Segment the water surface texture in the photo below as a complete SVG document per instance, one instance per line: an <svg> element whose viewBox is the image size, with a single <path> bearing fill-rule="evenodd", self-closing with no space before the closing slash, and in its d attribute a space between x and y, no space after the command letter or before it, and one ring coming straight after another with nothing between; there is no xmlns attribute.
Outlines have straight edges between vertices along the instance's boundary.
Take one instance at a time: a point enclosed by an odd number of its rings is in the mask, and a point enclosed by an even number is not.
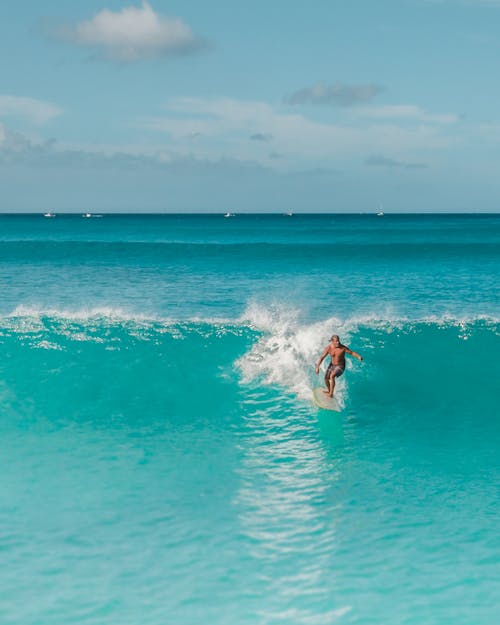
<svg viewBox="0 0 500 625"><path fill-rule="evenodd" d="M105 216L101 218L25 216L0 216L0 427L2 443L0 505L0 621L6 625L201 625L355 624L360 625L495 625L498 617L500 561L499 494L500 215L309 215ZM311 389L319 383L313 366L332 333L365 357L363 363L351 359L337 389L342 413L321 412L311 403Z"/></svg>

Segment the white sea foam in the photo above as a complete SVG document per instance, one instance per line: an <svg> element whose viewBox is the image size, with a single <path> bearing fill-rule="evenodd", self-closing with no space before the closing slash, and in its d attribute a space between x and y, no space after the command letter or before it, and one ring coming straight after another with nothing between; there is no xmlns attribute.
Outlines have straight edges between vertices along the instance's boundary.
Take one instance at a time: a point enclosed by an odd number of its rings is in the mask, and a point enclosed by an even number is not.
<svg viewBox="0 0 500 625"><path fill-rule="evenodd" d="M343 342L348 344L358 336L361 329L371 329L385 332L389 334L397 330L412 330L424 324L446 328L451 326L458 329L460 339L467 340L472 327L479 322L491 327L497 334L499 319L490 316L481 315L458 318L451 315L431 316L421 319L414 319L398 316L359 315L343 319L333 317L314 323L301 322L300 311L288 308L282 305L264 306L253 303L247 309L240 321L263 333L247 354L240 358L237 363L243 375L243 381L260 380L265 384L283 386L303 399L311 399L311 388L323 384L323 375L316 376L314 370L315 364L332 334L338 334ZM348 396L348 376L338 379L335 393L340 404L344 406ZM347 358L347 370L355 364ZM321 367L325 370L328 363L326 359ZM353 350L358 347L352 344Z"/></svg>
<svg viewBox="0 0 500 625"><path fill-rule="evenodd" d="M388 314L351 316L345 319L334 317L315 322L304 320L301 311L280 303L273 306L251 303L239 319L208 318L194 318L187 320L177 320L156 315L132 312L114 307L83 307L79 309L65 309L19 306L7 315L0 317L0 334L4 331L36 335L46 349L54 343L53 339L57 334L73 341L104 342L107 336L98 330L121 327L129 334L143 341L157 340L158 334L169 333L175 338L187 337L193 332L202 337L217 336L252 331L256 332L255 341L247 353L236 362L244 382L258 379L264 384L279 386L305 399L310 399L312 387L323 385L323 375L316 376L314 366L333 333L338 334L343 342L357 351L372 349L368 344L360 345L368 328L389 334L396 331L411 332L423 324L445 328L454 327L462 340L468 340L475 324L480 323L490 327L497 335L500 331L498 319L487 315L467 316L460 319L451 315L431 316L421 319L412 319ZM349 373L337 380L336 395L339 403L345 404L348 395L349 377ZM357 362L347 359L347 369L358 366ZM322 367L323 372L328 364L325 360Z"/></svg>
<svg viewBox="0 0 500 625"><path fill-rule="evenodd" d="M209 317L193 316L188 319L182 318L176 318L152 312L140 312L127 310L119 307L109 306L104 306L68 308L55 308L51 307L19 305L7 313L0 316L1 321L16 320L17 322L36 323L44 319L53 319L59 321L72 321L83 323L89 321L115 324L126 323L149 324L160 324L166 328L170 326L204 325L225 326L242 326L241 320L222 317Z"/></svg>
<svg viewBox="0 0 500 625"><path fill-rule="evenodd" d="M74 309L61 309L20 305L3 317L12 318L30 318L51 317L59 319L74 320L80 321L92 319L105 318L110 320L125 321L146 320L153 321L158 320L152 315L147 315L140 313L131 313L119 308L107 306L93 307L85 307Z"/></svg>
<svg viewBox="0 0 500 625"><path fill-rule="evenodd" d="M323 375L315 376L315 364L333 332L339 333L343 325L339 319L333 318L310 324L299 323L299 311L277 306L269 308L251 304L241 319L251 326L264 332L263 336L254 344L249 353L239 359L237 363L243 375L243 382L258 379L265 384L278 385L286 388L305 399L310 399L312 388L323 384ZM346 381L341 378L337 381L336 398L342 406L345 402L347 392ZM328 364L324 362L323 369ZM347 331L343 335L347 337Z"/></svg>
<svg viewBox="0 0 500 625"><path fill-rule="evenodd" d="M63 348L59 345L55 343L44 340L34 344L33 347L37 349L53 350L58 351L63 351Z"/></svg>
<svg viewBox="0 0 500 625"><path fill-rule="evenodd" d="M203 324L212 325L248 326L259 331L272 333L298 327L303 315L302 311L288 307L286 304L266 305L250 303L243 314L239 318L194 316L187 318L179 318L152 311L134 311L114 306L86 306L71 308L61 308L38 306L19 305L7 313L0 315L0 319L30 319L49 318L78 321L95 320L108 320L112 322L148 322L169 325ZM387 309L381 314L370 314L352 315L343 319L334 316L310 325L309 327L317 326L334 327L340 332L355 332L361 327L368 327L376 329L393 328L425 323L441 326L465 326L479 322L487 324L500 324L500 317L495 315L478 314L474 315L470 314L459 316L452 314L431 315L415 318L394 313ZM331 335L331 330L326 330L326 335Z"/></svg>

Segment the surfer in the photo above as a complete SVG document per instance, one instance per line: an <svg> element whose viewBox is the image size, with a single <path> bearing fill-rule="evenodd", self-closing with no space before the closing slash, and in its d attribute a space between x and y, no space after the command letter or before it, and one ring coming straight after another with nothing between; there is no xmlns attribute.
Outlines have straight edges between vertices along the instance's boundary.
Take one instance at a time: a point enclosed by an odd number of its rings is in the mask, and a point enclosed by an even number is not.
<svg viewBox="0 0 500 625"><path fill-rule="evenodd" d="M333 396L335 385L335 378L340 376L344 373L345 367L345 355L346 353L362 361L363 359L360 355L341 343L338 335L333 335L330 342L326 347L316 365L316 374L319 374L319 369L322 362L329 354L331 357L331 361L326 372L324 379L327 390L322 391L331 398Z"/></svg>

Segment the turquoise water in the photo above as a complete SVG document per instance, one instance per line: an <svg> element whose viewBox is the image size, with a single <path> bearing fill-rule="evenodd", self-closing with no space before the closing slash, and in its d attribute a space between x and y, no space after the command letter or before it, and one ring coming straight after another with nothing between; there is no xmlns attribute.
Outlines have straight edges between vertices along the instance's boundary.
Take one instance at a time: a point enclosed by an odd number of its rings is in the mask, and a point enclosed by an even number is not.
<svg viewBox="0 0 500 625"><path fill-rule="evenodd" d="M105 625L365 624L494 625L498 619L500 561L499 494L500 215L338 216L239 216L230 219L214 216L105 216L97 220L71 216L0 216L0 431L2 440L0 506L0 623L7 625L100 624ZM365 357L363 364L351 359L336 391L343 410L340 414L318 411L309 399L317 380L312 366L332 332Z"/></svg>

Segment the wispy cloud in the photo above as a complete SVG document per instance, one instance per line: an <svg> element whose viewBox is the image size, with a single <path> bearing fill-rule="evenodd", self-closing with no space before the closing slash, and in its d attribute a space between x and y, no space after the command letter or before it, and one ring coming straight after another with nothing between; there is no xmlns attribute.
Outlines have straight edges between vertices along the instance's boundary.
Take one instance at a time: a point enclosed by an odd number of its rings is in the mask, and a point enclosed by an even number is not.
<svg viewBox="0 0 500 625"><path fill-rule="evenodd" d="M143 117L134 121L134 125L150 131L156 140L163 135L168 138L169 143L181 152L192 153L195 149L198 156L213 158L215 154L254 160L270 165L270 160L262 151L259 140L248 140L255 135L272 136L273 151L287 156L285 167L310 167L325 163L336 167L348 157L357 162L368 153L421 153L449 147L455 141L454 137L441 131L440 125L421 122L417 124L401 123L399 119L380 119L375 123L365 124L351 118L345 124L318 122L301 114L286 112L265 102L253 101L242 101L226 98L174 98L166 103L164 116ZM186 141L186 136L193 132L200 133L196 146ZM280 166L280 160L273 162L274 166Z"/></svg>
<svg viewBox="0 0 500 625"><path fill-rule="evenodd" d="M48 165L58 163L64 167L75 162L86 168L101 163L102 167L155 167L194 159L198 162L213 163L223 160L255 163L284 173L325 167L334 169L359 166L367 154L412 155L412 159L404 161L377 156L368 158L367 165L375 166L416 168L422 166L427 154L448 148L456 142L456 137L435 124L399 124L383 119L376 123L353 123L351 116L346 124L335 124L315 121L304 115L284 111L265 102L241 101L224 98L176 98L166 102L164 115L137 119L132 122L134 126L150 132L150 144L130 145L72 145L51 141L45 142L3 130L0 140L3 161L39 162Z"/></svg>
<svg viewBox="0 0 500 625"><path fill-rule="evenodd" d="M475 7L477 6L490 7L500 7L500 0L422 0L423 4L435 5L450 4L456 4Z"/></svg>
<svg viewBox="0 0 500 625"><path fill-rule="evenodd" d="M100 57L124 63L130 63L152 58L172 56L191 52L203 46L203 42L182 19L161 15L154 11L149 3L143 2L140 7L130 6L116 12L104 9L88 20L73 24L45 25L44 30L52 37L62 41L75 44L95 50Z"/></svg>
<svg viewBox="0 0 500 625"><path fill-rule="evenodd" d="M462 4L473 6L496 7L499 8L500 6L500 0L460 0L458 1Z"/></svg>
<svg viewBox="0 0 500 625"><path fill-rule="evenodd" d="M286 103L293 105L327 105L345 107L350 107L370 101L383 91L383 87L375 84L357 85L350 85L339 83L332 84L318 83L310 87L305 87L295 92L291 95L285 98Z"/></svg>
<svg viewBox="0 0 500 625"><path fill-rule="evenodd" d="M480 124L478 129L482 136L488 138L492 138L498 139L500 136L500 124Z"/></svg>
<svg viewBox="0 0 500 625"><path fill-rule="evenodd" d="M20 165L39 168L88 169L101 171L105 169L124 170L159 170L164 172L177 173L188 172L195 173L223 171L232 172L267 171L268 169L255 161L233 158L220 157L211 159L198 157L158 146L115 146L103 145L97 146L61 144L54 140L36 140L11 129L0 123L0 165Z"/></svg>
<svg viewBox="0 0 500 625"><path fill-rule="evenodd" d="M269 133L260 133L258 132L251 135L250 134L250 139L256 141L264 142L268 142L272 140L272 135Z"/></svg>
<svg viewBox="0 0 500 625"><path fill-rule="evenodd" d="M364 107L357 110L357 114L362 116L381 119L414 120L427 123L450 124L458 122L462 117L454 113L449 113L439 114L431 113L415 105L388 105L379 107Z"/></svg>
<svg viewBox="0 0 500 625"><path fill-rule="evenodd" d="M19 164L40 167L49 167L54 166L66 168L74 166L83 167L97 167L101 168L106 166L135 167L145 163L149 165L160 162L158 155L136 154L110 150L106 151L97 147L93 150L80 147L69 147L59 145L54 139L42 140L31 138L0 123L0 163L5 165L12 164Z"/></svg>
<svg viewBox="0 0 500 625"><path fill-rule="evenodd" d="M369 157L365 161L365 165L372 167L397 168L410 169L423 169L428 167L427 163L415 162L411 162L398 160L380 155L374 155Z"/></svg>
<svg viewBox="0 0 500 625"><path fill-rule="evenodd" d="M62 114L62 109L50 103L36 99L9 95L0 95L0 117L18 117L35 124L41 125Z"/></svg>

